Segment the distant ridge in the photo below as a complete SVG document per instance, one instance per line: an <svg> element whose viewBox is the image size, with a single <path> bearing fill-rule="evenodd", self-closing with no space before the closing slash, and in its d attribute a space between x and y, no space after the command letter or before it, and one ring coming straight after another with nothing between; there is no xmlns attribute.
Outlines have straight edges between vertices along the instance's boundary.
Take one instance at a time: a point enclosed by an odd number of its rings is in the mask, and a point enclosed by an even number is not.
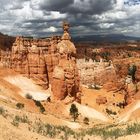
<svg viewBox="0 0 140 140"><path fill-rule="evenodd" d="M111 34L107 35L89 35L73 37L73 40L76 42L80 42L78 41L83 42L92 42L90 41L95 42L120 42L135 41L140 41L140 37L136 37L126 36L122 34Z"/></svg>

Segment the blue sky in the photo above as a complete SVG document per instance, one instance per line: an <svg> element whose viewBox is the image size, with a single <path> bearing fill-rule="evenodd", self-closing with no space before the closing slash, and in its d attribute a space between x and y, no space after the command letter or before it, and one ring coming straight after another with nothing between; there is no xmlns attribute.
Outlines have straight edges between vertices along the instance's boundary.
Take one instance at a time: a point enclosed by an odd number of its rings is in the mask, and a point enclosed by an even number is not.
<svg viewBox="0 0 140 140"><path fill-rule="evenodd" d="M140 0L124 0L124 4L132 6L132 5L136 5L140 4Z"/></svg>

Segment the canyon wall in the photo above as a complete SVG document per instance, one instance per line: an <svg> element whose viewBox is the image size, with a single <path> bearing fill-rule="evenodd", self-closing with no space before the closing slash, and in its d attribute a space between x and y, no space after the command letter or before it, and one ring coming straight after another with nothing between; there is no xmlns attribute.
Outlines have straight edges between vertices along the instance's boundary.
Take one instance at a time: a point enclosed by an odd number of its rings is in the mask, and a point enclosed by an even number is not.
<svg viewBox="0 0 140 140"><path fill-rule="evenodd" d="M69 24L65 22L64 21L63 26L64 32L62 36L54 36L49 38L41 39L37 39L21 37L16 37L16 39L14 43L13 42L12 50L0 51L0 62L1 66L5 67L10 68L23 75L34 80L37 84L41 86L45 89L51 88L52 92L51 99L55 101L58 100L64 100L65 102L66 103L71 102L76 100L80 102L80 97L78 93L79 93L79 77L78 70L76 64L76 49L74 45L71 41L71 38L69 34Z"/></svg>

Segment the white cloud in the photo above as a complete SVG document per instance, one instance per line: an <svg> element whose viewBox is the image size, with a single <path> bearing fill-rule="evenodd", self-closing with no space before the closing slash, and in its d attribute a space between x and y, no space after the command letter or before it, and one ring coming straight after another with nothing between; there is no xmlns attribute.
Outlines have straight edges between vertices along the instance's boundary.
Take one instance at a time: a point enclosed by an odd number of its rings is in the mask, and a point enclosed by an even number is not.
<svg viewBox="0 0 140 140"><path fill-rule="evenodd" d="M74 35L85 34L94 34L103 32L110 33L118 33L131 34L136 36L140 36L140 23L139 25L140 17L140 5L134 5L132 6L124 5L124 0L116 0L116 5L113 0L56 0L0 0L1 5L0 6L0 32L7 33L7 34L16 35L20 34L24 35L45 36L50 34L48 33L59 33L61 29L61 24L63 20L67 20L71 23L73 27L71 31Z"/></svg>
<svg viewBox="0 0 140 140"><path fill-rule="evenodd" d="M52 32L56 32L57 30L58 29L52 26L48 28L47 31Z"/></svg>
<svg viewBox="0 0 140 140"><path fill-rule="evenodd" d="M115 24L113 23L103 23L99 24L100 28L104 28L103 29L105 28L106 29L111 27Z"/></svg>

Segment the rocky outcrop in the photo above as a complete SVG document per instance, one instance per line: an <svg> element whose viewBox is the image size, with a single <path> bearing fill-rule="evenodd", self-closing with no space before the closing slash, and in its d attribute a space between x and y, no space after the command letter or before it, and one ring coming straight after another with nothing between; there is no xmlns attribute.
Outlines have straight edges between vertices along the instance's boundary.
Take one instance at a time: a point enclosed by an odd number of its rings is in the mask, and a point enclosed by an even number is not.
<svg viewBox="0 0 140 140"><path fill-rule="evenodd" d="M45 88L46 89L48 89L49 86L47 85L49 85L48 80L48 76L47 67L45 61L44 56L41 55L39 50L36 45L33 45L29 51L28 56L27 54L28 66L28 73L29 78L31 78L35 81L36 81L37 84Z"/></svg>
<svg viewBox="0 0 140 140"><path fill-rule="evenodd" d="M90 84L103 85L108 82L110 82L117 81L117 77L115 69L111 61L109 62L105 62L101 60L103 59L100 59L100 62L96 62L95 60L94 63L92 59L91 59L88 61L87 61L84 59L80 59L78 60L77 61L77 65L79 70L80 76L80 80L82 84L86 84L86 85Z"/></svg>
<svg viewBox="0 0 140 140"><path fill-rule="evenodd" d="M107 98L103 96L98 96L96 100L96 103L99 105L108 103L107 102Z"/></svg>
<svg viewBox="0 0 140 140"><path fill-rule="evenodd" d="M62 37L56 36L50 37L52 38L41 39L37 39L21 37L17 37L15 42L14 42L12 47L12 51L6 51L0 52L0 56L1 62L4 62L3 66L11 68L17 72L27 77L32 79L39 85L46 89L48 89L50 84L52 91L52 100L56 101L57 100L65 100L66 103L76 100L80 102L79 84L79 77L78 70L76 64L76 59L75 57L76 53L76 49L74 45L70 40L71 40L71 38L68 31L69 27L69 23L64 23L63 25L64 31L64 33Z"/></svg>
<svg viewBox="0 0 140 140"><path fill-rule="evenodd" d="M139 64L135 65L137 66L137 69L135 75L137 81L140 81L140 65Z"/></svg>
<svg viewBox="0 0 140 140"><path fill-rule="evenodd" d="M59 37L54 36L54 37L51 38L47 53L44 54L45 60L47 66L48 76L50 84L51 84L53 72L56 65L57 66L59 62L59 54L57 50L57 45L59 41Z"/></svg>
<svg viewBox="0 0 140 140"><path fill-rule="evenodd" d="M0 34L0 49L2 49L6 51L7 49L11 49L11 47L15 40L15 37L10 37L12 36L5 35L1 33Z"/></svg>
<svg viewBox="0 0 140 140"><path fill-rule="evenodd" d="M69 102L75 100L79 91L79 79L78 70L77 68L75 59L76 49L74 45L70 40L71 38L68 31L69 27L69 25L68 23L64 23L63 25L64 33L61 39L63 39L57 44L57 48L59 56L59 62L57 66L55 66L52 77L52 91L53 95L52 96L54 100L61 100L66 99L66 102Z"/></svg>

